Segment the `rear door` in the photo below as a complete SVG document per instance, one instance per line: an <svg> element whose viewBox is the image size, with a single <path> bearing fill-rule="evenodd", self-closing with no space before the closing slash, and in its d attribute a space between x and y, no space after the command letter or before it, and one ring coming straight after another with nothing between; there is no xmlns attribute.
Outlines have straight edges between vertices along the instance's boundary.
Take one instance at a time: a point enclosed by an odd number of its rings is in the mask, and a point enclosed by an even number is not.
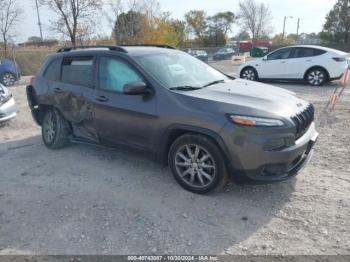
<svg viewBox="0 0 350 262"><path fill-rule="evenodd" d="M63 58L61 69L61 80L55 83L55 85L52 90L58 108L69 122L70 121L73 126L75 135L85 138L96 140L93 124L93 113L91 99L94 92L94 72L95 56L69 56Z"/></svg>
<svg viewBox="0 0 350 262"><path fill-rule="evenodd" d="M289 67L291 78L299 79L303 79L306 71L307 70L314 65L318 65L317 61L317 57L320 55L324 54L326 51L316 49L312 48L302 47L297 47L294 52L289 62L290 66Z"/></svg>
<svg viewBox="0 0 350 262"><path fill-rule="evenodd" d="M114 56L101 56L98 60L98 87L95 91L94 106L94 113L95 117L94 122L100 140L107 145L118 144L122 144L134 147L143 150L150 150L154 143L154 131L157 125L156 106L156 95L151 95L147 96L141 95L123 95L123 86L128 83L139 81L147 82L140 72L132 64L120 57Z"/></svg>
<svg viewBox="0 0 350 262"><path fill-rule="evenodd" d="M291 56L294 51L294 48L283 48L272 53L267 56L267 59L262 61L260 66L258 69L259 77L261 78L274 79L280 79L291 78L290 61Z"/></svg>

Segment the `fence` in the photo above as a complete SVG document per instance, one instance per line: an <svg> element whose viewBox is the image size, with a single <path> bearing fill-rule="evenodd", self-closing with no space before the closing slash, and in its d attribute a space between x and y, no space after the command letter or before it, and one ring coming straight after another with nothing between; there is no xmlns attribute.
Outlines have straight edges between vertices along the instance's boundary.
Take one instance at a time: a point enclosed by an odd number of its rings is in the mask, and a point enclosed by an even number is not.
<svg viewBox="0 0 350 262"><path fill-rule="evenodd" d="M7 50L6 57L4 50L0 50L0 59L8 58L15 61L19 67L22 75L26 76L27 75L32 75L36 73L46 56L52 53L55 53L58 47L38 47L36 48L14 48ZM208 47L206 48L200 47L198 48L190 48L193 50L202 50L206 51L208 55L210 61L212 58L214 53L218 51L221 47ZM336 45L329 46L329 47L341 50L350 51L350 46L345 46L340 44ZM274 46L269 49L271 51L284 46ZM188 51L188 48L183 48L182 51ZM239 50L235 50L237 54Z"/></svg>
<svg viewBox="0 0 350 262"><path fill-rule="evenodd" d="M57 50L51 50L43 48L38 48L36 49L13 49L7 50L6 55L5 54L5 50L0 50L0 58L3 59L5 58L10 59L16 61L17 64L20 69L22 75L32 75L36 73L36 72L47 55L56 51Z"/></svg>

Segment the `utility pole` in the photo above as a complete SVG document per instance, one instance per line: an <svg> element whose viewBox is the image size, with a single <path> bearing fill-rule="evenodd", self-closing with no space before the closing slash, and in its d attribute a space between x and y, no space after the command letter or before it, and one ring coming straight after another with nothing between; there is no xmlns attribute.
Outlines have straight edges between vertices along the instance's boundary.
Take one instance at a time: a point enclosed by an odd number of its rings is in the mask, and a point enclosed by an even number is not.
<svg viewBox="0 0 350 262"><path fill-rule="evenodd" d="M297 41L299 36L300 22L300 18L298 18L297 27L296 40Z"/></svg>
<svg viewBox="0 0 350 262"><path fill-rule="evenodd" d="M282 39L283 41L285 36L285 32L286 20L289 18L291 18L292 20L293 16L284 16L283 28Z"/></svg>
<svg viewBox="0 0 350 262"><path fill-rule="evenodd" d="M42 42L43 41L42 26L40 18L39 8L38 1L39 0L35 0L37 12L38 24L40 32L40 37Z"/></svg>

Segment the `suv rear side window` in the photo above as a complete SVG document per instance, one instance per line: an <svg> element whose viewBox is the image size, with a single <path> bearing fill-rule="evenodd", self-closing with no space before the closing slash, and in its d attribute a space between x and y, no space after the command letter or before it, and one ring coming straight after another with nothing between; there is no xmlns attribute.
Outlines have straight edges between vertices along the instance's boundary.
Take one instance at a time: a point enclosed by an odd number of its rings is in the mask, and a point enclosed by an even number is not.
<svg viewBox="0 0 350 262"><path fill-rule="evenodd" d="M93 82L93 57L67 57L63 59L62 68L62 81L66 83L84 86L89 87L91 87Z"/></svg>
<svg viewBox="0 0 350 262"><path fill-rule="evenodd" d="M60 80L60 76L61 60L60 58L53 60L47 67L44 73L44 77L49 80L54 81L58 81Z"/></svg>
<svg viewBox="0 0 350 262"><path fill-rule="evenodd" d="M321 55L325 53L326 53L326 51L317 49L309 48L296 48L295 52L294 53L293 58L297 58L310 57Z"/></svg>
<svg viewBox="0 0 350 262"><path fill-rule="evenodd" d="M142 77L132 68L126 63L120 60L115 58L105 57L100 57L99 74L99 85L100 89L112 91L121 93L125 84L138 81L143 81Z"/></svg>

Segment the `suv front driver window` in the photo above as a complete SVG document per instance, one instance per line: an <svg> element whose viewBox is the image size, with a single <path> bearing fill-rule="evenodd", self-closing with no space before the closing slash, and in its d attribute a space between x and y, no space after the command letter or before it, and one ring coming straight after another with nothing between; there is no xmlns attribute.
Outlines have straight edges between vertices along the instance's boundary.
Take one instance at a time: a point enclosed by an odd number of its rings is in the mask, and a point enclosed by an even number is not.
<svg viewBox="0 0 350 262"><path fill-rule="evenodd" d="M115 58L105 57L101 57L99 65L99 85L100 89L117 92L122 92L125 84L138 81L144 81L140 75L126 63L120 60Z"/></svg>
<svg viewBox="0 0 350 262"><path fill-rule="evenodd" d="M284 49L278 50L271 54L267 56L267 60L273 60L286 59L290 58L292 51L292 49L291 48L288 48Z"/></svg>

